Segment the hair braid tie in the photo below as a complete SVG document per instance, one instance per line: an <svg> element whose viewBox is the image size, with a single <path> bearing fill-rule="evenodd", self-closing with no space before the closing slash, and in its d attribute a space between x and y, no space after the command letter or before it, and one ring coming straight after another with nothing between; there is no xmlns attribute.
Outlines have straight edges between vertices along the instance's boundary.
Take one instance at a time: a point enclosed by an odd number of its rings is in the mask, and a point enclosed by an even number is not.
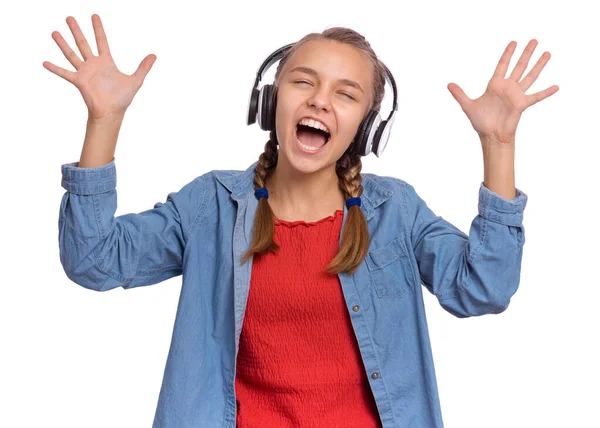
<svg viewBox="0 0 600 428"><path fill-rule="evenodd" d="M266 188L264 187L263 187L255 190L255 195L258 200L260 200L261 197L264 197L268 199L268 192Z"/></svg>
<svg viewBox="0 0 600 428"><path fill-rule="evenodd" d="M349 209L351 206L356 205L361 206L361 198L359 197L351 197L353 198L348 198L346 201L346 207Z"/></svg>

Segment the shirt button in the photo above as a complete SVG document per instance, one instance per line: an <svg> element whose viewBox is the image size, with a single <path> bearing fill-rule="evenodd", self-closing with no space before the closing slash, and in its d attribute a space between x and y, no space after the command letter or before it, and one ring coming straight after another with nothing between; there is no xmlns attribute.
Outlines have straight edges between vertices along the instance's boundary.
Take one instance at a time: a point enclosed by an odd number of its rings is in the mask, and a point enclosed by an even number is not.
<svg viewBox="0 0 600 428"><path fill-rule="evenodd" d="M358 312L360 308L359 305L354 305L352 309L353 309L354 312Z"/></svg>
<svg viewBox="0 0 600 428"><path fill-rule="evenodd" d="M374 372L373 372L371 376L373 379L377 379L379 377L379 373L376 371Z"/></svg>

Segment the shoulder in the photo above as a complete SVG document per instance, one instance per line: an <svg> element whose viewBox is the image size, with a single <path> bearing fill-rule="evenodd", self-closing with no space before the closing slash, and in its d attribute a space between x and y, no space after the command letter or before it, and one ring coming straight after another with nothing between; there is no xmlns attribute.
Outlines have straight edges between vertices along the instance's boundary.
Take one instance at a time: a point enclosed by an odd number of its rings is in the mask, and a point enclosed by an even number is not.
<svg viewBox="0 0 600 428"><path fill-rule="evenodd" d="M210 177L212 179L229 177L236 176L240 176L246 171L242 170L228 169L227 170L221 169L214 169L216 170L211 170L203 174L202 176L206 177Z"/></svg>
<svg viewBox="0 0 600 428"><path fill-rule="evenodd" d="M414 190L412 186L408 182L403 179L391 176L380 175L372 173L360 173L363 177L363 183L368 181L368 185L374 186L385 189L389 191L393 192L395 197L406 195L407 191Z"/></svg>
<svg viewBox="0 0 600 428"><path fill-rule="evenodd" d="M230 184L235 185L239 180L243 180L245 172L244 170L236 170L232 169L228 170L222 169L214 169L201 174L194 178L193 182L199 185L210 186L219 182L220 182L226 185Z"/></svg>
<svg viewBox="0 0 600 428"><path fill-rule="evenodd" d="M201 210L206 204L206 201L215 196L219 189L218 182L225 183L226 187L230 188L236 184L243 171L231 170L212 170L196 176L181 187L179 191L170 193L169 197L179 202L180 205L190 206L197 210Z"/></svg>
<svg viewBox="0 0 600 428"><path fill-rule="evenodd" d="M229 193L242 194L253 189L254 178L255 176L255 168L258 162L259 161L255 161L244 170L232 169L217 169L209 171L202 175L203 180L209 184L213 184L216 192L218 187L225 188Z"/></svg>
<svg viewBox="0 0 600 428"><path fill-rule="evenodd" d="M407 212L409 216L422 201L414 186L405 180L397 177L381 175L370 173L362 173L363 179L363 187L371 195L376 194L380 194L384 191L387 196L382 199L389 201L386 205L390 209L399 210Z"/></svg>
<svg viewBox="0 0 600 428"><path fill-rule="evenodd" d="M390 187L396 187L404 185L408 183L404 180L396 177L391 176L387 176L371 173L361 173L362 177L373 181L378 184L384 185L388 185Z"/></svg>
<svg viewBox="0 0 600 428"><path fill-rule="evenodd" d="M238 199L249 193L254 188L254 171L252 167L245 170L227 169L217 169L208 171L197 177L195 180L201 189L205 200L223 200Z"/></svg>
<svg viewBox="0 0 600 428"><path fill-rule="evenodd" d="M217 200L222 201L231 199L229 197L232 190L236 188L242 178L243 171L233 170L211 170L196 176L181 187L179 191L170 193L169 197L176 205L183 224L187 225L190 234L219 208L213 201ZM159 202L155 207L163 205Z"/></svg>

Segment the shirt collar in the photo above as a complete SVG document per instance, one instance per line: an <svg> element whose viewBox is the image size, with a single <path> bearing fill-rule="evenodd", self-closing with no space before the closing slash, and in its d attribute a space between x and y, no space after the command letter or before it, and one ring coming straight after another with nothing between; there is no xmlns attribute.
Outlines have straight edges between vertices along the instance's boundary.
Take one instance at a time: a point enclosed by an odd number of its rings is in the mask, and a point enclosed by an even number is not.
<svg viewBox="0 0 600 428"><path fill-rule="evenodd" d="M215 175L216 179L231 193L231 197L235 200L246 199L250 197L254 197L254 171L258 161L252 164L244 171L216 170ZM390 198L393 193L393 191L375 179L373 174L367 173L362 173L363 194L361 196L361 204L366 220L369 220L374 214L373 210Z"/></svg>

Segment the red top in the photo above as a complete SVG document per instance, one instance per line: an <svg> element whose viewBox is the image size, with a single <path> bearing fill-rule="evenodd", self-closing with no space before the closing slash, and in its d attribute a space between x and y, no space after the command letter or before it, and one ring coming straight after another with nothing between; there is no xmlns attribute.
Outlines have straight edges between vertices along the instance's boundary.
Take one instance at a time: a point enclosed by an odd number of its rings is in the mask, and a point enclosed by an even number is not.
<svg viewBox="0 0 600 428"><path fill-rule="evenodd" d="M235 383L238 409L237 426L241 428L274 427L381 427L379 416L359 350L338 276L321 272L337 253L344 210L338 210L332 215L314 222L275 220L274 240L281 246L280 252L254 256L248 300L240 340Z"/></svg>

